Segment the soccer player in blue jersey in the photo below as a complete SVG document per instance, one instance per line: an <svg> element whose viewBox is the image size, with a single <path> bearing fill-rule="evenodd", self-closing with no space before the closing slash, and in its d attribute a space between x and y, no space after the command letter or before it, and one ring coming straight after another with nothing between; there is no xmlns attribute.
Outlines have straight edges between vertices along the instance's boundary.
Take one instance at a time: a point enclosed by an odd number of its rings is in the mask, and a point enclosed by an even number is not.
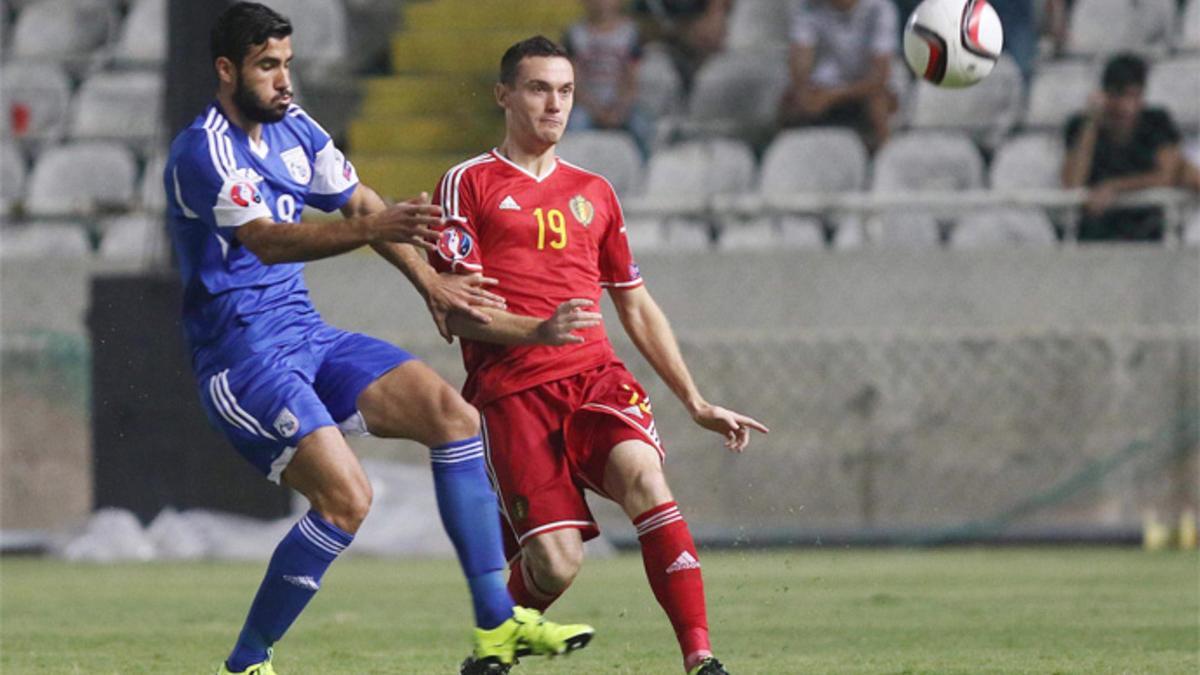
<svg viewBox="0 0 1200 675"><path fill-rule="evenodd" d="M464 281L436 274L416 249L431 249L442 211L422 198L391 206L358 180L354 168L319 125L291 102L291 23L268 7L250 2L235 4L220 16L211 36L218 86L217 99L174 140L164 174L170 228L184 286L183 321L203 405L209 417L246 459L271 480L284 483L309 498L311 508L278 544L236 644L218 672L272 675L271 650L318 589L327 566L348 546L370 507L371 487L343 433L414 439L429 446L439 513L456 550L472 596L476 622L474 651L461 668L466 673L506 673L519 655L562 653L585 645L593 632L588 626L561 626L544 621L536 611L515 607L506 588L497 502L485 472L478 413L431 369L394 345L326 325L312 306L301 274L303 261L332 256L369 245L405 274L423 295L443 336L449 314L457 311L487 321L479 307L501 304L478 277ZM345 221L307 224L299 218L306 205L344 213Z"/></svg>

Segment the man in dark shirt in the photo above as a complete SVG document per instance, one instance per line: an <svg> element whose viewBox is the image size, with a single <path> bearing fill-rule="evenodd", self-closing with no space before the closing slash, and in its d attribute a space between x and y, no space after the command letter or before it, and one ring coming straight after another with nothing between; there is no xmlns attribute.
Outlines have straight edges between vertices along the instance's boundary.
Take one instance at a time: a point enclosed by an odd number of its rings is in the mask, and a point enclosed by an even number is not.
<svg viewBox="0 0 1200 675"><path fill-rule="evenodd" d="M1115 240L1162 240L1164 227L1164 216L1161 208L1110 208L1120 193L1174 185L1181 163L1180 134L1169 114L1163 109L1145 107L1143 98L1147 71L1145 62L1132 54L1120 54L1108 61L1102 77L1102 91L1093 94L1085 111L1072 117L1066 127L1066 155L1062 170L1063 186L1069 188L1090 187L1079 226L1079 240L1084 241Z"/></svg>

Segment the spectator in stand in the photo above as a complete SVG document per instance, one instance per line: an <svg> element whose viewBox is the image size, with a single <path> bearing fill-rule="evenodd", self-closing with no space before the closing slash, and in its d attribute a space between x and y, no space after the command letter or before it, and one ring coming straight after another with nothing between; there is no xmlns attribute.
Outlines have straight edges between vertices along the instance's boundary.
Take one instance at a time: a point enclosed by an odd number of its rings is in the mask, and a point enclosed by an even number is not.
<svg viewBox="0 0 1200 675"><path fill-rule="evenodd" d="M729 17L733 0L637 0L634 6L639 17L652 19L644 23L652 40L661 40L666 45L681 76L685 90L690 92L695 75L701 66L708 58L724 49Z"/></svg>
<svg viewBox="0 0 1200 675"><path fill-rule="evenodd" d="M898 106L898 96L890 87L892 62L898 52L897 34L897 9L891 0L801 0L794 12L791 27L791 85L782 102L780 120L783 126L817 125L854 127L872 152L886 143L890 132L890 119Z"/></svg>
<svg viewBox="0 0 1200 675"><path fill-rule="evenodd" d="M637 104L638 87L637 72L641 51L639 32L636 23L622 11L622 0L583 0L586 18L568 28L563 43L574 64L576 76L576 105L569 123L569 129L623 129L631 132L645 156L655 131L653 121Z"/></svg>
<svg viewBox="0 0 1200 675"><path fill-rule="evenodd" d="M1062 181L1065 188L1089 187L1088 195L1079 224L1079 240L1084 241L1122 240L1162 240L1164 228L1164 214L1160 207L1111 208L1120 193L1178 185L1185 182L1187 173L1183 168L1179 132L1166 109L1145 107L1144 96L1147 68L1143 59L1131 54L1119 54L1109 60L1102 75L1102 90L1091 95L1087 109L1069 119L1065 132L1067 151L1062 169Z"/></svg>

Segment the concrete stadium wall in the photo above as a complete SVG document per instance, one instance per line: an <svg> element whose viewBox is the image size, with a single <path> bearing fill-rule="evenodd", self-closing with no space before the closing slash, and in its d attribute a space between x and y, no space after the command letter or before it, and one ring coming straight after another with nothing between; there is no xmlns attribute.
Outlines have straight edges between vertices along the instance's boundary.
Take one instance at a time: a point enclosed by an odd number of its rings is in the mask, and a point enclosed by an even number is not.
<svg viewBox="0 0 1200 675"><path fill-rule="evenodd" d="M744 531L804 532L945 526L1002 515L1034 497L1061 494L1051 505L1014 520L1019 525L1052 527L1129 526L1148 505L1168 509L1196 502L1195 433L1177 426L1195 407L1200 368L1200 250L1150 247L1098 247L1031 251L881 251L641 256L650 289L672 320L697 379L709 398L763 418L774 430L745 456L727 455L715 437L695 428L610 322L617 346L650 391L669 452L668 470L681 503L700 531L718 538ZM10 377L6 367L0 438L0 527L59 525L86 514L88 437L86 406L67 395L52 395L48 411L8 394L33 390ZM307 275L315 303L328 321L398 342L422 356L454 383L463 379L457 348L439 342L419 296L388 265L366 253L310 264ZM11 337L46 333L84 340L90 264L40 261L0 266L0 333L5 339L5 364L11 363ZM1151 447L1073 492L1071 481L1140 441ZM424 462L419 447L370 440L357 446L364 454ZM619 533L629 534L617 510L601 506L597 513Z"/></svg>

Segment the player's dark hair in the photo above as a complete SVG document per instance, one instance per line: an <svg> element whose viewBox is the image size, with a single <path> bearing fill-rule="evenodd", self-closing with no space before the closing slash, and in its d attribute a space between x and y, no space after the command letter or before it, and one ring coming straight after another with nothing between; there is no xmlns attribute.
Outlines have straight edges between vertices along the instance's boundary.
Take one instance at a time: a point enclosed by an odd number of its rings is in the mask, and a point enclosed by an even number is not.
<svg viewBox="0 0 1200 675"><path fill-rule="evenodd" d="M1122 53L1114 56L1107 63L1102 74L1102 86L1104 91L1110 93L1119 93L1130 87L1145 87L1147 75L1147 65L1143 59L1131 53Z"/></svg>
<svg viewBox="0 0 1200 675"><path fill-rule="evenodd" d="M527 57L556 57L569 58L568 52L560 45L542 35L537 35L514 44L505 52L501 60L499 79L501 83L510 86L515 85L519 63Z"/></svg>
<svg viewBox="0 0 1200 675"><path fill-rule="evenodd" d="M210 35L210 46L213 60L222 57L226 57L239 67L253 46L263 44L271 38L281 39L291 35L293 31L292 25L288 19L266 6L255 2L237 2L224 11L219 17Z"/></svg>

